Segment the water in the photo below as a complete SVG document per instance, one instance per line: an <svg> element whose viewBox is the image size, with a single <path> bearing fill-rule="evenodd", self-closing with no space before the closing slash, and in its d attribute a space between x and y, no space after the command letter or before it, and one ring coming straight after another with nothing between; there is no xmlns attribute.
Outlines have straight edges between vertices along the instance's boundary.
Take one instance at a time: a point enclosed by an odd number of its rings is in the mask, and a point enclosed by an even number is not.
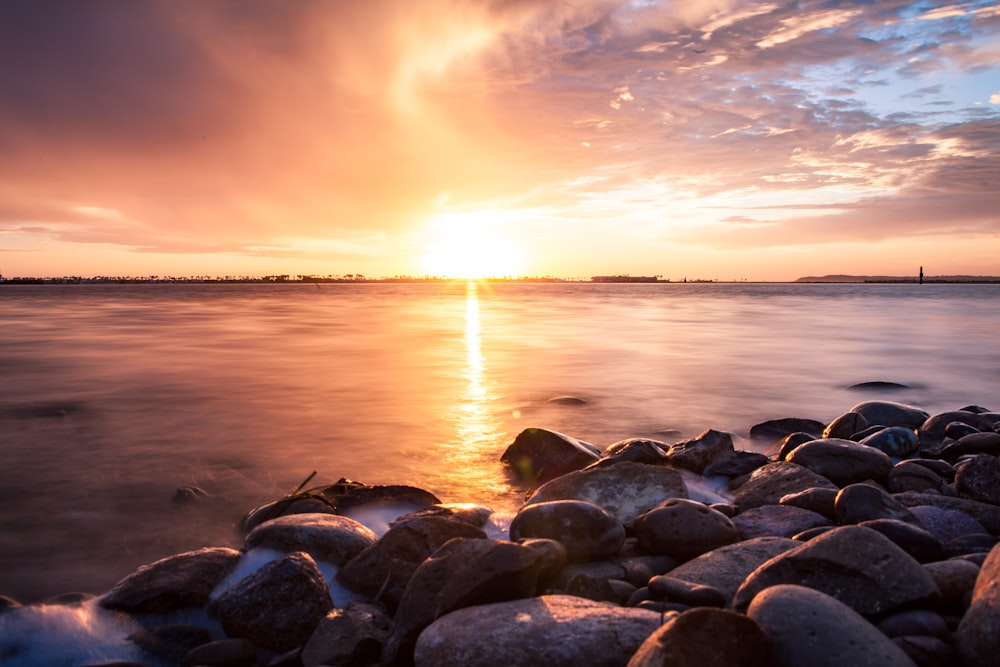
<svg viewBox="0 0 1000 667"><path fill-rule="evenodd" d="M7 286L0 291L0 593L31 603L68 591L102 592L140 565L180 551L207 546L240 546L232 524L247 510L293 489L315 469L314 486L346 477L370 483L413 484L433 492L445 502L477 502L509 513L526 491L507 478L497 460L519 431L531 425L554 429L604 447L621 438L641 436L677 441L711 427L743 435L759 420L793 416L829 421L863 399L886 397L936 412L974 403L1000 409L1000 285L596 284L368 284L303 285L125 285ZM875 380L905 383L912 388L889 394L859 394L848 385ZM203 503L182 507L170 502L177 488L198 485L210 494ZM549 401L564 394L583 398L582 406ZM741 448L761 448L762 444L739 440Z"/></svg>

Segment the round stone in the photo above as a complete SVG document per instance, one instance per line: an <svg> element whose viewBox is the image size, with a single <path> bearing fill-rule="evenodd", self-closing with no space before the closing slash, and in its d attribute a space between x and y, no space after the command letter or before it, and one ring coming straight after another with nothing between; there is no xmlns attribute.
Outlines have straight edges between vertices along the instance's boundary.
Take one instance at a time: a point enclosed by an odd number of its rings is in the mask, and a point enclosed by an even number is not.
<svg viewBox="0 0 1000 667"><path fill-rule="evenodd" d="M592 503L575 500L557 500L523 506L511 523L509 533L513 541L529 538L546 538L561 542L566 548L569 559L578 561L597 560L618 555L625 541L625 530L621 523L604 509Z"/></svg>
<svg viewBox="0 0 1000 667"><path fill-rule="evenodd" d="M721 546L731 544L739 540L739 534L732 521L722 513L696 501L675 498L665 501L659 506L636 519L634 528L640 547L653 553L665 555L685 561Z"/></svg>

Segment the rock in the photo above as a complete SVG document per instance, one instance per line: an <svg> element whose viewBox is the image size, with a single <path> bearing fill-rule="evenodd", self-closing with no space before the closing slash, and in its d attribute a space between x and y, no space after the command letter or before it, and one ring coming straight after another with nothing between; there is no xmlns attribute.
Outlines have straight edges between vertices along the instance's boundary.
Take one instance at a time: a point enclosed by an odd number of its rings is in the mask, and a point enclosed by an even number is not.
<svg viewBox="0 0 1000 667"><path fill-rule="evenodd" d="M957 631L959 650L966 665L983 665L994 664L1000 652L1000 545L992 549L984 562L978 575L973 591L971 605L963 617Z"/></svg>
<svg viewBox="0 0 1000 667"><path fill-rule="evenodd" d="M855 524L876 519L895 519L912 523L918 523L917 519L900 503L890 494L881 488L871 484L859 483L846 486L838 493L835 502L835 511L838 523L843 524Z"/></svg>
<svg viewBox="0 0 1000 667"><path fill-rule="evenodd" d="M699 474L710 464L728 459L735 456L732 438L730 434L709 429L701 433L696 438L671 445L666 453L667 461L673 466Z"/></svg>
<svg viewBox="0 0 1000 667"><path fill-rule="evenodd" d="M780 461L784 461L792 451L800 445L806 442L817 439L817 436L802 432L795 432L786 436L777 443L778 452L776 458Z"/></svg>
<svg viewBox="0 0 1000 667"><path fill-rule="evenodd" d="M615 604L624 605L637 588L622 580L595 577L585 574L581 574L572 578L564 588L567 594L600 602L610 602Z"/></svg>
<svg viewBox="0 0 1000 667"><path fill-rule="evenodd" d="M410 577L424 559L452 538L465 537L486 539L486 535L481 529L463 522L439 517L425 517L410 520L394 526L374 544L363 551L346 563L337 573L337 580L343 585L352 590L368 596L374 600L385 602L391 610L395 609Z"/></svg>
<svg viewBox="0 0 1000 667"><path fill-rule="evenodd" d="M507 541L458 538L446 543L420 565L408 582L393 621L393 632L382 653L382 663L392 664L401 659L408 662L418 635L428 625L440 616L460 608L505 601L532 596L536 593L541 556L532 549Z"/></svg>
<svg viewBox="0 0 1000 667"><path fill-rule="evenodd" d="M864 416L856 412L848 412L838 417L826 426L821 435L822 438L828 438L851 439L853 435L866 429L871 425Z"/></svg>
<svg viewBox="0 0 1000 667"><path fill-rule="evenodd" d="M961 456L972 454L986 454L996 456L1000 455L1000 433L992 432L985 433L976 433L965 435L959 438L955 444L946 448L946 458L953 460Z"/></svg>
<svg viewBox="0 0 1000 667"><path fill-rule="evenodd" d="M928 563L940 560L943 556L940 542L929 532L918 524L891 518L880 518L859 522L857 525L876 530L885 536L909 554L920 563Z"/></svg>
<svg viewBox="0 0 1000 667"><path fill-rule="evenodd" d="M625 666L647 637L661 625L660 613L636 608L626 608L570 596L551 595L461 609L441 617L425 629L418 638L414 656L415 667L534 667L575 667L586 664L595 667Z"/></svg>
<svg viewBox="0 0 1000 667"><path fill-rule="evenodd" d="M733 502L742 511L758 506L777 503L782 496L813 488L824 488L837 489L835 485L827 479L795 463L781 461L766 465L754 471L747 480L733 491Z"/></svg>
<svg viewBox="0 0 1000 667"><path fill-rule="evenodd" d="M948 643L937 637L922 635L912 635L893 638L893 642L898 646L920 667L953 667L960 664L960 657L955 648Z"/></svg>
<svg viewBox="0 0 1000 667"><path fill-rule="evenodd" d="M901 426L916 429L921 427L928 418L928 413L915 407L891 401L872 400L860 403L851 408L850 412L860 413L870 425Z"/></svg>
<svg viewBox="0 0 1000 667"><path fill-rule="evenodd" d="M839 491L835 488L813 488L783 496L779 500L779 504L802 508L819 514L832 521L836 521L835 502Z"/></svg>
<svg viewBox="0 0 1000 667"><path fill-rule="evenodd" d="M884 617L877 622L876 627L886 635L891 638L915 635L923 635L934 636L944 639L949 638L950 632L944 619L937 613L924 609L915 609L898 612Z"/></svg>
<svg viewBox="0 0 1000 667"><path fill-rule="evenodd" d="M960 497L994 505L1000 505L1000 459L995 456L979 454L963 462L956 468L955 487Z"/></svg>
<svg viewBox="0 0 1000 667"><path fill-rule="evenodd" d="M792 418L781 419L769 420L752 426L749 432L750 437L756 440L777 441L792 433L803 432L819 438L825 428L823 423L812 419Z"/></svg>
<svg viewBox="0 0 1000 667"><path fill-rule="evenodd" d="M519 544L534 551L539 557L539 567L538 576L539 582L547 581L567 565L569 558L565 545L555 540L540 538L527 538L518 541Z"/></svg>
<svg viewBox="0 0 1000 667"><path fill-rule="evenodd" d="M307 553L295 552L268 563L224 592L209 605L209 612L216 616L229 637L246 638L262 648L279 652L291 650L304 644L327 613L333 606L326 583L314 560Z"/></svg>
<svg viewBox="0 0 1000 667"><path fill-rule="evenodd" d="M949 424L956 422L964 423L982 432L989 432L994 430L992 421L985 415L967 411L947 411L929 417L918 427L922 434L932 435L942 439Z"/></svg>
<svg viewBox="0 0 1000 667"><path fill-rule="evenodd" d="M874 391L878 392L889 391L895 391L909 389L909 385L894 382L880 381L870 381L853 384L847 387L848 390L857 391Z"/></svg>
<svg viewBox="0 0 1000 667"><path fill-rule="evenodd" d="M602 560L597 561L570 563L556 574L547 584L548 588L563 591L568 590L571 582L581 576L585 576L592 579L623 579L626 575L626 567L618 560Z"/></svg>
<svg viewBox="0 0 1000 667"><path fill-rule="evenodd" d="M389 522L390 528L416 518L438 517L460 522L484 529L488 523L493 511L486 507L478 505L465 503L449 503L432 505L401 516Z"/></svg>
<svg viewBox="0 0 1000 667"><path fill-rule="evenodd" d="M742 583L753 571L766 562L777 556L800 546L799 542L789 539L773 537L763 537L735 543L715 549L683 564L669 571L669 577L719 589L725 596L727 601L731 600Z"/></svg>
<svg viewBox="0 0 1000 667"><path fill-rule="evenodd" d="M721 476L730 477L737 477L749 474L755 470L771 462L770 458L763 454L743 451L736 451L734 457L710 463L702 472L703 477Z"/></svg>
<svg viewBox="0 0 1000 667"><path fill-rule="evenodd" d="M667 467L631 462L622 462L612 466L592 468L566 474L539 487L526 501L526 505L562 500L576 500L595 504L610 513L621 525L631 525L635 518L670 498L688 498L687 487L679 472Z"/></svg>
<svg viewBox="0 0 1000 667"><path fill-rule="evenodd" d="M565 546L570 560L597 560L617 555L625 542L625 530L621 523L612 515L599 506L592 503L576 500L558 500L524 505L510 524L509 533L512 541L528 538L544 538L556 540ZM601 470L613 470L627 464Z"/></svg>
<svg viewBox="0 0 1000 667"><path fill-rule="evenodd" d="M828 438L810 441L793 450L786 461L800 465L826 478L836 485L843 486L868 480L884 481L892 467L890 456L879 450L853 441Z"/></svg>
<svg viewBox="0 0 1000 667"><path fill-rule="evenodd" d="M969 535L987 533L985 527L979 522L964 512L929 506L915 506L910 508L911 512L925 529L932 534L939 543L945 544L957 538Z"/></svg>
<svg viewBox="0 0 1000 667"><path fill-rule="evenodd" d="M944 544L943 552L946 557L955 557L972 555L977 554L986 554L997 544L998 538L994 536L986 534L974 534L970 535L966 535L955 538Z"/></svg>
<svg viewBox="0 0 1000 667"><path fill-rule="evenodd" d="M149 628L141 628L127 638L145 652L156 657L164 662L179 663L190 650L212 641L208 630L198 626L189 624L170 624Z"/></svg>
<svg viewBox="0 0 1000 667"><path fill-rule="evenodd" d="M171 499L172 503L179 506L184 506L198 503L208 498L208 492L197 486L186 486L177 489Z"/></svg>
<svg viewBox="0 0 1000 667"><path fill-rule="evenodd" d="M285 515L262 523L247 534L244 545L246 551L261 547L268 548L283 552L303 551L310 554L314 559L323 559L340 567L363 550L376 542L378 538L374 532L355 520L338 515L313 513Z"/></svg>
<svg viewBox="0 0 1000 667"><path fill-rule="evenodd" d="M666 450L670 447L667 443L655 440L636 438L632 438L615 442L607 448L600 459L588 467L612 465L623 462L632 462L648 464L661 464L665 462Z"/></svg>
<svg viewBox="0 0 1000 667"><path fill-rule="evenodd" d="M855 610L823 592L797 585L776 585L760 592L748 607L747 616L759 624L767 637L771 652L771 665L778 667L840 667L844 665L865 665L869 667L915 667L911 659L887 637Z"/></svg>
<svg viewBox="0 0 1000 667"><path fill-rule="evenodd" d="M392 628L392 622L379 605L355 600L344 609L333 609L322 619L302 649L301 660L303 667L318 667L322 665L368 665L378 662L383 648L389 638Z"/></svg>
<svg viewBox="0 0 1000 667"><path fill-rule="evenodd" d="M790 538L803 531L816 527L832 525L830 520L818 513L805 509L788 505L768 505L750 509L737 515L732 521L738 531L740 540L745 540L761 537L772 536Z"/></svg>
<svg viewBox="0 0 1000 667"><path fill-rule="evenodd" d="M889 473L887 480L887 489L893 493L898 493L908 491L924 492L929 490L938 491L942 490L946 482L942 477L926 466L913 460L904 460L893 466Z"/></svg>
<svg viewBox="0 0 1000 667"><path fill-rule="evenodd" d="M756 622L742 615L720 609L702 608L686 611L672 618L645 640L628 663L626 667L703 667L717 665L749 667L770 667L770 651L767 638Z"/></svg>
<svg viewBox="0 0 1000 667"><path fill-rule="evenodd" d="M913 429L898 426L884 428L864 438L859 443L882 451L893 458L904 458L915 454L919 449L920 443L916 433Z"/></svg>
<svg viewBox="0 0 1000 667"><path fill-rule="evenodd" d="M685 499L673 498L663 502L657 507L635 519L634 530L640 547L651 553L666 555L681 561L685 561L712 550L739 541L739 534L733 523L727 516L696 501Z"/></svg>
<svg viewBox="0 0 1000 667"><path fill-rule="evenodd" d="M951 559L927 563L922 566L934 581L939 591L939 597L934 607L946 613L960 615L964 613L969 599L974 588L980 567L968 561L959 559Z"/></svg>
<svg viewBox="0 0 1000 667"><path fill-rule="evenodd" d="M871 529L855 526L843 526L829 531L764 563L744 581L733 600L733 607L737 612L746 610L754 596L766 588L782 584L791 584L812 588L829 594L862 614L877 614L911 603L924 600L936 593L933 581L916 560L883 535Z"/></svg>
<svg viewBox="0 0 1000 667"><path fill-rule="evenodd" d="M710 607L723 607L729 602L729 597L716 587L692 583L669 575L658 575L649 580L647 587L653 599L683 604L693 607L705 606Z"/></svg>
<svg viewBox="0 0 1000 667"><path fill-rule="evenodd" d="M192 649L186 654L181 662L181 667L254 667L257 663L257 652L252 642L246 639L240 638L236 639L223 639L209 642Z"/></svg>
<svg viewBox="0 0 1000 667"><path fill-rule="evenodd" d="M542 483L591 464L600 458L600 450L590 444L557 432L539 428L527 428L520 433L502 455L500 461L505 464L516 478L531 484Z"/></svg>
<svg viewBox="0 0 1000 667"><path fill-rule="evenodd" d="M104 608L131 613L165 613L187 607L199 607L207 604L211 593L233 568L241 555L238 551L227 548L207 548L171 556L142 567L116 584L98 603Z"/></svg>
<svg viewBox="0 0 1000 667"><path fill-rule="evenodd" d="M908 508L922 505L963 512L978 521L991 534L1000 536L1000 507L990 504L967 499L933 494L908 492L893 495L899 502ZM925 524L930 531L936 534L935 529Z"/></svg>

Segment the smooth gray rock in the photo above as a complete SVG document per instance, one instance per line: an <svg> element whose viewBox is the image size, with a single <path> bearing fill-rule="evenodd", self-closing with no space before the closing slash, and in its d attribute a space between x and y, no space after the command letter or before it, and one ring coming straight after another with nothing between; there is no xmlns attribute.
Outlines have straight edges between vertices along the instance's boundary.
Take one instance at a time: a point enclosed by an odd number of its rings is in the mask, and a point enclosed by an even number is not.
<svg viewBox="0 0 1000 667"><path fill-rule="evenodd" d="M333 607L327 585L314 560L305 552L296 552L284 556L267 564L238 582L210 603L209 612L217 618L228 636L232 638L245 638L265 649L281 652L300 647L307 641L319 623Z"/></svg>
<svg viewBox="0 0 1000 667"><path fill-rule="evenodd" d="M693 472L700 475L708 465L735 457L735 452L731 434L708 429L695 438L671 445L666 452L666 459L673 466Z"/></svg>
<svg viewBox="0 0 1000 667"><path fill-rule="evenodd" d="M688 610L672 618L647 638L628 663L626 667L711 667L715 665L741 667L770 667L770 649L766 635L756 622L743 615L719 609L701 608Z"/></svg>
<svg viewBox="0 0 1000 667"><path fill-rule="evenodd" d="M754 596L768 587L783 584L791 584L813 588L831 595L862 614L877 614L911 603L926 600L937 592L934 582L916 560L883 535L871 529L857 526L844 526L829 530L794 549L775 557L755 570L741 585L733 600L733 607L737 612L746 610Z"/></svg>
<svg viewBox="0 0 1000 667"><path fill-rule="evenodd" d="M885 635L853 609L827 594L807 587L792 585L776 585L763 590L754 598L747 611L747 616L758 624L767 636L771 651L771 664L775 667L841 667L845 665L864 665L868 667L915 667L913 661Z"/></svg>
<svg viewBox="0 0 1000 667"><path fill-rule="evenodd" d="M560 500L577 500L592 503L605 509L623 525L630 525L636 518L669 498L688 498L687 487L680 473L672 468L633 462L621 462L612 466L591 468L566 474L539 487L526 501L527 505Z"/></svg>
<svg viewBox="0 0 1000 667"><path fill-rule="evenodd" d="M593 445L561 433L539 428L528 428L519 433L501 456L500 461L519 479L530 484L539 484L591 464L600 458L600 450Z"/></svg>
<svg viewBox="0 0 1000 667"><path fill-rule="evenodd" d="M992 549L982 565L973 590L971 605L963 617L957 631L959 650L967 665L982 665L995 664L1000 651L1000 544Z"/></svg>
<svg viewBox="0 0 1000 667"><path fill-rule="evenodd" d="M750 509L733 517L732 521L738 532L740 540L745 540L769 536L790 538L806 530L813 528L832 525L829 519L813 511L788 505L779 505L762 506Z"/></svg>
<svg viewBox="0 0 1000 667"><path fill-rule="evenodd" d="M785 461L780 461L763 466L752 473L749 478L733 490L733 503L742 511L758 506L778 503L782 496L813 488L824 488L837 489L837 486L827 479L798 464Z"/></svg>
<svg viewBox="0 0 1000 667"><path fill-rule="evenodd" d="M102 607L132 613L165 613L187 607L198 607L207 604L213 590L235 566L241 555L237 550L226 548L207 548L171 556L142 567L116 584L99 602Z"/></svg>
<svg viewBox="0 0 1000 667"><path fill-rule="evenodd" d="M915 429L920 427L929 417L928 413L915 407L891 401L872 400L860 403L852 407L849 411L861 414L870 425L901 426Z"/></svg>
<svg viewBox="0 0 1000 667"><path fill-rule="evenodd" d="M355 520L342 516L323 513L286 515L261 523L247 534L244 544L245 551L260 547L268 548L283 552L303 551L310 554L314 559L322 559L340 566L377 541L377 535L371 530Z"/></svg>
<svg viewBox="0 0 1000 667"><path fill-rule="evenodd" d="M805 467L829 480L838 486L843 486L868 480L884 481L893 465L889 456L880 450L848 440L828 438L807 442L792 451L787 460Z"/></svg>
<svg viewBox="0 0 1000 667"><path fill-rule="evenodd" d="M437 619L421 633L417 641L414 656L414 667L535 667L542 665L549 667L624 667L642 644L661 625L661 615L657 612L592 601L572 596L555 595L538 597L460 609Z"/></svg>
<svg viewBox="0 0 1000 667"><path fill-rule="evenodd" d="M634 531L641 548L651 553L669 556L680 561L685 561L722 546L739 541L739 534L732 521L722 513L694 500L674 498L665 501L655 508L635 519Z"/></svg>
<svg viewBox="0 0 1000 667"><path fill-rule="evenodd" d="M564 545L570 561L598 560L618 555L625 541L625 531L618 519L596 504L577 500L557 500L523 506L511 522L509 534L512 541L529 538L543 538L556 540Z"/></svg>

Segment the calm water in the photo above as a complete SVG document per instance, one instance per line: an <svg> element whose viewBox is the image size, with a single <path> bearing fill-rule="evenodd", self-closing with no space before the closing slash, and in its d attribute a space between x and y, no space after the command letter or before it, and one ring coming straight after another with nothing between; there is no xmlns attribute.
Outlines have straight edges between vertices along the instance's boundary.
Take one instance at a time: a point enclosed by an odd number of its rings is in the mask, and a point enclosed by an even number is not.
<svg viewBox="0 0 1000 667"><path fill-rule="evenodd" d="M101 592L139 565L189 548L239 544L231 526L245 510L293 490L314 469L313 486L346 477L370 483L404 483L426 488L447 502L472 501L506 512L516 507L524 490L509 483L497 460L519 430L533 425L559 430L603 447L625 437L646 436L675 441L712 427L742 435L757 421L794 415L828 421L862 400L877 397L911 403L933 412L976 403L1000 409L1000 285L510 284L456 284L9 286L0 291L0 592L29 602L67 591ZM912 389L875 396L848 391L848 384L874 380L906 383ZM178 508L170 501L177 487L202 486L211 497L197 507ZM550 402L563 394L584 398L583 406Z"/></svg>

